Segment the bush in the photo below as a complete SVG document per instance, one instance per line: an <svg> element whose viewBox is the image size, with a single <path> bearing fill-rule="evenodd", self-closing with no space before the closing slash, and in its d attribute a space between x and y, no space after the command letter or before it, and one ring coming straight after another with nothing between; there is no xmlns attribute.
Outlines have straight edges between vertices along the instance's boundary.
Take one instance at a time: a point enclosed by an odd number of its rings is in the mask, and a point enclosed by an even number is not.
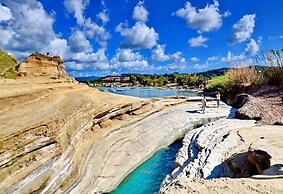
<svg viewBox="0 0 283 194"><path fill-rule="evenodd" d="M283 68L278 66L276 67L270 67L266 68L263 72L263 83L266 84L276 86L282 88L283 88Z"/></svg>
<svg viewBox="0 0 283 194"><path fill-rule="evenodd" d="M246 67L243 67L231 69L225 74L228 78L228 86L241 85L245 86L249 86L253 84L256 84L260 82L260 77L257 72L255 68L256 67L250 66Z"/></svg>
<svg viewBox="0 0 283 194"><path fill-rule="evenodd" d="M0 77L9 78L14 78L16 75L16 73L17 59L12 56L1 50L0 51Z"/></svg>
<svg viewBox="0 0 283 194"><path fill-rule="evenodd" d="M211 92L220 91L222 93L223 93L228 82L228 77L226 75L222 75L222 76L213 77L208 83L206 86L206 90L207 92Z"/></svg>

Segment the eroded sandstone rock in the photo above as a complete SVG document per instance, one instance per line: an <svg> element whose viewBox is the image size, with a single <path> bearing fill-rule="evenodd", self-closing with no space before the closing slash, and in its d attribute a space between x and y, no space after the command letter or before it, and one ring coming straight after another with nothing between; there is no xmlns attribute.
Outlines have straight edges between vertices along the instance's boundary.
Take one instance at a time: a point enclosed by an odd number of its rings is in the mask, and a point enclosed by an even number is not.
<svg viewBox="0 0 283 194"><path fill-rule="evenodd" d="M17 70L19 76L36 76L34 77L43 76L48 77L54 79L65 78L69 77L65 71L64 72L63 62L60 58L59 56L55 56L51 57L38 53L33 53L25 59L18 65Z"/></svg>
<svg viewBox="0 0 283 194"><path fill-rule="evenodd" d="M246 152L235 154L228 158L225 162L225 164L231 172L232 173L232 177L237 178L246 178L255 175L262 174L264 170L268 169L270 166L270 161L271 157L266 151L260 150L251 150Z"/></svg>

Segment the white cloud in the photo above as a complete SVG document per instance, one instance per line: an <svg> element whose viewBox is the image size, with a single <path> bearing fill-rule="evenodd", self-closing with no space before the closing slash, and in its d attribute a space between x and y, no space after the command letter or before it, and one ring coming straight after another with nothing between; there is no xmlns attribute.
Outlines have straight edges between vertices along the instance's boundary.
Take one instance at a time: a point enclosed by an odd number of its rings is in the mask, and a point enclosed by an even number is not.
<svg viewBox="0 0 283 194"><path fill-rule="evenodd" d="M101 46L106 47L107 45L107 40L109 40L111 36L109 32L107 32L105 28L97 25L96 23L92 22L93 21L89 18L87 19L86 19L84 24L83 27L83 31L84 33L88 38L95 39L96 42Z"/></svg>
<svg viewBox="0 0 283 194"><path fill-rule="evenodd" d="M70 48L67 42L67 40L59 38L57 38L53 40L49 43L49 45L44 46L41 52L45 53L49 52L51 56L52 55L57 55L61 57L63 59L68 59L71 52Z"/></svg>
<svg viewBox="0 0 283 194"><path fill-rule="evenodd" d="M78 30L74 30L69 38L69 42L71 50L76 53L83 52L90 52L92 51L92 47L90 43L86 38L83 32Z"/></svg>
<svg viewBox="0 0 283 194"><path fill-rule="evenodd" d="M206 60L211 61L215 61L219 59L219 56L213 56L211 57L210 57Z"/></svg>
<svg viewBox="0 0 283 194"><path fill-rule="evenodd" d="M147 61L138 53L133 53L131 49L118 49L115 56L110 60L110 69L113 70L123 70L138 71L142 71L150 67Z"/></svg>
<svg viewBox="0 0 283 194"><path fill-rule="evenodd" d="M12 14L9 8L5 6L4 7L1 3L0 6L0 22L2 21L6 21L11 19L12 18Z"/></svg>
<svg viewBox="0 0 283 194"><path fill-rule="evenodd" d="M204 43L209 39L205 37L204 37L201 35L195 38L191 38L188 42L191 47L209 47Z"/></svg>
<svg viewBox="0 0 283 194"><path fill-rule="evenodd" d="M3 2L8 8L5 10L9 9L12 17L5 15L5 21L2 21L0 28L1 39L0 43L2 48L14 55L20 59L22 58L24 54L42 50L42 46L49 44L52 40L56 39L56 35L53 30L53 26L54 22L53 13L47 13L44 9L41 3L34 0L18 1L14 1L4 0Z"/></svg>
<svg viewBox="0 0 283 194"><path fill-rule="evenodd" d="M197 29L199 33L206 32L208 32L212 30L219 29L222 25L222 16L219 12L219 5L218 1L214 0L214 4L209 5L209 3L205 8L201 9L197 9L197 8L192 6L190 2L185 3L185 8L182 8L173 14L178 16L186 20L188 27L189 27L193 29Z"/></svg>
<svg viewBox="0 0 283 194"><path fill-rule="evenodd" d="M176 62L182 62L182 63L186 62L185 58L182 57L182 52L178 51L177 52L171 55L170 54L170 59Z"/></svg>
<svg viewBox="0 0 283 194"><path fill-rule="evenodd" d="M143 6L143 2L140 1L138 4L139 5L136 5L134 9L132 18L137 21L147 22L148 20L148 14L149 14L145 7Z"/></svg>
<svg viewBox="0 0 283 194"><path fill-rule="evenodd" d="M84 15L84 11L89 4L91 2L88 0L64 0L64 5L69 14L73 14L76 19L79 26L80 31L82 26L83 31L88 38L93 39L101 46L106 47L107 45L107 41L111 36L109 32L102 26L100 26L95 23L90 19L92 18L86 18ZM104 25L109 21L109 17L107 13L107 9L105 5L104 1L101 1L102 6L103 4L104 10L98 13L97 16L102 22L103 26Z"/></svg>
<svg viewBox="0 0 283 194"><path fill-rule="evenodd" d="M237 61L235 62L242 61L244 58L245 60L245 55L246 54L242 53L239 55L235 55L231 53L233 52L229 51L228 51L226 59L225 57L224 57L221 58L222 63L223 62L233 62Z"/></svg>
<svg viewBox="0 0 283 194"><path fill-rule="evenodd" d="M229 10L225 12L224 12L223 16L224 18L228 17L232 15L232 14Z"/></svg>
<svg viewBox="0 0 283 194"><path fill-rule="evenodd" d="M233 25L232 30L232 34L229 40L230 43L233 44L240 43L250 38L252 33L253 33L255 25L255 19L256 15L254 14L250 15L246 15L241 18L238 22Z"/></svg>
<svg viewBox="0 0 283 194"><path fill-rule="evenodd" d="M0 47L2 48L6 48L7 50L8 46L8 43L11 38L15 35L15 33L12 29L11 27L5 27L7 28L1 27L0 28Z"/></svg>
<svg viewBox="0 0 283 194"><path fill-rule="evenodd" d="M124 27L124 25L120 23L115 29L115 31L120 33L121 35L125 37L125 41L122 44L123 47L128 48L136 48L140 49L151 48L156 45L157 45L158 35L155 31L154 28L149 28L145 23L141 22L137 22L134 24L136 25L131 28Z"/></svg>
<svg viewBox="0 0 283 194"><path fill-rule="evenodd" d="M207 67L208 69L208 63L204 63L206 64L197 64L193 65L193 67L192 68L199 71L202 70L206 69Z"/></svg>
<svg viewBox="0 0 283 194"><path fill-rule="evenodd" d="M138 53L133 53L131 49L125 49L121 48L123 49L118 49L117 54L117 60L120 62L126 62L133 61L142 60L143 57L137 52Z"/></svg>
<svg viewBox="0 0 283 194"><path fill-rule="evenodd" d="M166 45L158 45L152 50L151 55L151 59L153 62L157 62L172 61L176 63L182 63L186 61L184 57L182 57L182 52L178 51L172 54L165 54Z"/></svg>
<svg viewBox="0 0 283 194"><path fill-rule="evenodd" d="M99 49L97 52L85 53L87 52L74 53L68 57L70 58L66 60L68 61L64 63L65 67L68 71L80 71L99 70L109 70L110 68L107 58L105 54L105 49L101 48L103 49Z"/></svg>
<svg viewBox="0 0 283 194"><path fill-rule="evenodd" d="M107 58L105 54L105 49L101 48L103 49L98 49L98 51L96 52L89 52L91 53L82 52L73 54L72 59L73 60L74 60L79 63L89 63L98 62L102 62L106 63L107 62Z"/></svg>
<svg viewBox="0 0 283 194"><path fill-rule="evenodd" d="M191 59L190 57L190 61L195 62L199 61L200 59L196 57L192 57Z"/></svg>
<svg viewBox="0 0 283 194"><path fill-rule="evenodd" d="M106 10L104 10L100 12L97 14L97 16L102 22L104 26L110 19L109 20L109 15L108 15Z"/></svg>
<svg viewBox="0 0 283 194"><path fill-rule="evenodd" d="M64 5L68 13L74 14L75 19L76 17L77 23L77 24L82 25L83 25L84 21L84 17L83 13L86 7L89 3L89 0L64 0Z"/></svg>
<svg viewBox="0 0 283 194"><path fill-rule="evenodd" d="M261 42L261 38L260 37L257 43L254 39L251 39L249 43L247 45L245 49L245 51L246 55L250 55L253 56L257 54L259 50Z"/></svg>
<svg viewBox="0 0 283 194"><path fill-rule="evenodd" d="M170 58L170 56L169 56L164 53L165 51L165 49L166 45L157 45L155 49L152 50L151 59L154 61L168 61Z"/></svg>

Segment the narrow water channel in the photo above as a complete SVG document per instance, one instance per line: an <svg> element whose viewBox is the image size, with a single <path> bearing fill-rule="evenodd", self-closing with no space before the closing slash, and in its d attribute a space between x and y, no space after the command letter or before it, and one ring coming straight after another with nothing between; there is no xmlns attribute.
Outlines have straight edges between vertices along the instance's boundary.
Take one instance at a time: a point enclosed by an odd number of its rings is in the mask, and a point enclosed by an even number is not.
<svg viewBox="0 0 283 194"><path fill-rule="evenodd" d="M142 164L123 180L121 184L113 191L112 190L111 194L153 194L159 191L160 184L164 180L165 176L173 171L175 158L178 151L182 145L182 140L178 140L172 144L168 147L161 150L156 153L149 159Z"/></svg>

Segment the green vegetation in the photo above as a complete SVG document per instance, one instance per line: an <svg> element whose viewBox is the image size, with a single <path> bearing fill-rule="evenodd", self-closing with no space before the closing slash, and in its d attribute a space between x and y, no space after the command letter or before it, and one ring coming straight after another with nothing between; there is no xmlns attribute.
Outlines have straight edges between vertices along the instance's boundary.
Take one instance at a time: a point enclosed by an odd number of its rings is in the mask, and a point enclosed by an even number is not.
<svg viewBox="0 0 283 194"><path fill-rule="evenodd" d="M14 78L16 75L16 73L17 59L12 56L1 50L0 51L0 77L9 78Z"/></svg>
<svg viewBox="0 0 283 194"><path fill-rule="evenodd" d="M199 82L203 82L200 80L206 80L201 78L204 78L200 76L199 77L195 74L186 74L172 73L174 74L169 74L159 75L155 74L153 75L143 74L145 75L139 74L129 74L130 78L130 83L135 84L133 85L141 84L139 85L149 86L162 87L166 85L167 84L176 84L179 86L185 86L183 85L192 86L198 86Z"/></svg>
<svg viewBox="0 0 283 194"><path fill-rule="evenodd" d="M207 92L211 92L220 91L222 94L226 88L226 86L228 82L228 80L229 80L227 75L222 75L220 76L214 77L210 80L209 80L207 85L206 86L206 90Z"/></svg>
<svg viewBox="0 0 283 194"><path fill-rule="evenodd" d="M31 56L40 57L45 59L48 60L52 58L52 60L56 60L62 62L62 61L59 55L58 57L57 55L52 57L49 56L49 53L47 53L47 55L41 53L36 51L35 53L31 54Z"/></svg>
<svg viewBox="0 0 283 194"><path fill-rule="evenodd" d="M246 66L242 65L242 67L234 68L230 69L226 72L224 76L218 76L211 79L208 83L206 87L207 92L219 91L223 93L240 93L253 88L258 88L264 85L275 86L283 89L283 63L282 59L280 55L280 51L276 50L270 50L270 52L264 54L261 58L257 57L255 61L262 64L269 66Z"/></svg>

